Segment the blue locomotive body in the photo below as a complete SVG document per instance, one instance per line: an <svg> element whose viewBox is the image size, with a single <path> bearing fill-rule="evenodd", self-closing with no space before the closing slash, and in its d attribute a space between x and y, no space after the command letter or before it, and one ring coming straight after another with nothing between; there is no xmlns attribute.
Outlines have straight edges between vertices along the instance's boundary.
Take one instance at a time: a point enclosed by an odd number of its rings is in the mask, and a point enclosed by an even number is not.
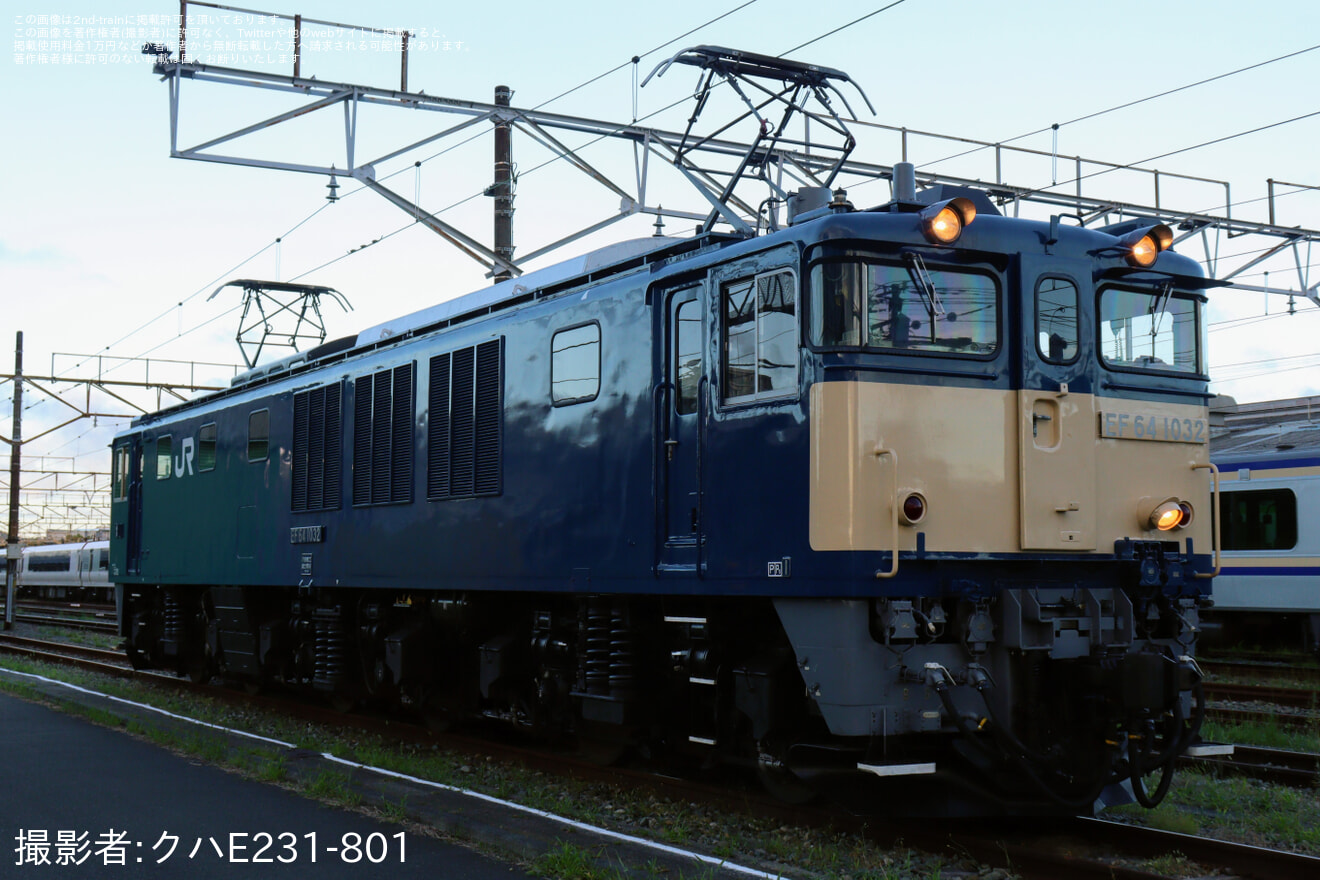
<svg viewBox="0 0 1320 880"><path fill-rule="evenodd" d="M121 625L136 663L312 687L345 702L379 696L447 717L478 715L693 758L751 761L774 790L795 795L802 781L850 794L906 791L902 812L1068 809L1084 812L1116 784L1163 769L1196 738L1195 624L1211 571L1210 490L1200 269L1172 252L1133 263L1134 249L1168 245L1150 222L1101 231L1001 217L981 192L930 192L864 212L839 199L766 236L641 241L515 280L238 377L232 389L141 418L116 440L111 573L124 598ZM953 210L959 229L950 237L931 228Z"/></svg>

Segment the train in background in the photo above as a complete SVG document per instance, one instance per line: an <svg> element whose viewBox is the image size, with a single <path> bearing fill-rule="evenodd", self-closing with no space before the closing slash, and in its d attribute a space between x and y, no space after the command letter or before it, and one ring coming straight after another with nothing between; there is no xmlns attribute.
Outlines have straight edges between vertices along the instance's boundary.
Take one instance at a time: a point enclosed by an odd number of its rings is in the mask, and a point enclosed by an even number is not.
<svg viewBox="0 0 1320 880"><path fill-rule="evenodd" d="M1320 656L1320 425L1311 419L1306 399L1228 407L1232 411L1242 409L1241 422L1216 429L1212 444L1212 457L1222 473L1219 510L1224 569L1215 581L1214 608L1204 616L1209 639L1214 645L1301 649Z"/></svg>
<svg viewBox="0 0 1320 880"><path fill-rule="evenodd" d="M109 604L114 602L114 589L109 577L109 541L93 541L50 545L24 546L16 573L16 592L19 599L31 598L54 601L87 602ZM0 567L7 561L7 548L0 548Z"/></svg>
<svg viewBox="0 0 1320 880"><path fill-rule="evenodd" d="M743 764L788 799L823 791L868 810L913 815L1084 813L1134 798L1151 807L1168 791L1176 758L1196 745L1204 706L1193 652L1214 566L1203 302L1211 285L1195 261L1168 251L1172 231L1148 218L1096 229L1003 216L982 190L916 187L911 165L897 165L892 202L858 211L842 192L800 191L789 225L754 237L719 233L623 243L433 307L236 377L231 388L139 418L113 441L111 577L122 597L121 631L135 665L317 691L344 708L365 700L406 706L437 722L480 717L606 749L638 746L674 762Z"/></svg>

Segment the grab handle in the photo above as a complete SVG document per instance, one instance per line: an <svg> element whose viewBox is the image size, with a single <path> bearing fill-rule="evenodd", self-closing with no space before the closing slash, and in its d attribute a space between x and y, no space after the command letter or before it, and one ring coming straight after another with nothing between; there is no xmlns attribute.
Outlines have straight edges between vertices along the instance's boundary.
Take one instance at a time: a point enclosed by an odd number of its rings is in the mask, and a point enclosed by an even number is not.
<svg viewBox="0 0 1320 880"><path fill-rule="evenodd" d="M896 451L888 448L877 448L873 454L878 458L888 455L892 461L893 471L893 501L891 513L891 531L892 565L889 571L876 570L876 579L885 579L894 577L898 573L899 563L898 536L899 515L898 517L899 503L897 499L898 489L898 457Z"/></svg>
<svg viewBox="0 0 1320 880"><path fill-rule="evenodd" d="M1213 570L1208 573L1199 572L1194 575L1198 578L1211 578L1219 576L1221 568L1220 515L1219 517L1220 473L1216 465L1212 463L1191 465L1194 470L1209 469L1212 473L1213 483L1211 503L1212 507L1212 534Z"/></svg>

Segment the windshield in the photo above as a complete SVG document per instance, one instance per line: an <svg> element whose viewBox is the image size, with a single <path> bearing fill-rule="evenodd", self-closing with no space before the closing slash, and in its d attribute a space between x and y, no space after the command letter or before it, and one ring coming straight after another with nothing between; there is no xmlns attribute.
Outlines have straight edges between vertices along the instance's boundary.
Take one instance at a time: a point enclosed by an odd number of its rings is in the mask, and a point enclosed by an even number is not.
<svg viewBox="0 0 1320 880"><path fill-rule="evenodd" d="M1200 346L1200 299L1173 290L1171 286L1145 288L1115 287L1103 289L1100 295L1100 348L1104 361L1111 366L1157 371L1202 373L1202 361Z"/></svg>
<svg viewBox="0 0 1320 880"><path fill-rule="evenodd" d="M927 267L920 257L910 258L902 264L850 262L828 262L815 265L811 271L812 293L811 334L814 345L964 354L986 356L998 349L998 294L993 276L977 272Z"/></svg>

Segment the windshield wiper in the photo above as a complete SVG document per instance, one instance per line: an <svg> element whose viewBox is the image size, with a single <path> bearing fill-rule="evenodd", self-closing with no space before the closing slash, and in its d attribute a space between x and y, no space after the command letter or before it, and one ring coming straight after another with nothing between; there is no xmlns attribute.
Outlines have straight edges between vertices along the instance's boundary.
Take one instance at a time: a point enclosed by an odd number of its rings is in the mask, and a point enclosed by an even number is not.
<svg viewBox="0 0 1320 880"><path fill-rule="evenodd" d="M903 256L907 264L907 270L919 292L926 307L930 319L933 324L937 317L942 317L946 314L944 308L922 257L918 252L905 252Z"/></svg>
<svg viewBox="0 0 1320 880"><path fill-rule="evenodd" d="M1152 351L1154 350L1155 342L1169 303L1173 290L1173 283L1170 281L1161 285L1159 294L1157 296L1157 305L1158 311L1152 324L1151 339L1152 337Z"/></svg>

